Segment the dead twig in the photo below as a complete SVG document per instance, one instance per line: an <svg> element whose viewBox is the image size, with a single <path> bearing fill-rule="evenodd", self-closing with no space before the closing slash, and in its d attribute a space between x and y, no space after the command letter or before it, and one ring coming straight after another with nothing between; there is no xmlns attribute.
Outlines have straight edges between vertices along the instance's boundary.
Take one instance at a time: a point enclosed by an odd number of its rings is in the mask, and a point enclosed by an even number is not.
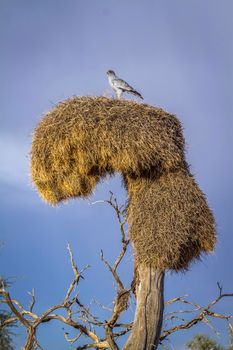
<svg viewBox="0 0 233 350"><path fill-rule="evenodd" d="M118 268L122 260L126 253L129 243L125 230L126 221L126 212L124 207L118 205L116 199L111 192L108 200L94 202L97 203L105 203L109 205L113 208L119 227L121 242L121 250L114 262L111 264L105 259L102 249L100 257L105 266L111 274L116 284L116 292L113 303L113 308L109 308L95 301L95 304L111 313L108 319L101 319L92 313L92 305L85 306L80 300L78 292L76 290L81 279L84 279L83 274L90 266L86 265L83 269L79 270L76 264L70 244L67 244L71 267L73 272L73 277L67 289L63 300L59 303L52 306L39 315L34 312L34 307L36 304L35 289L28 293L31 297L31 301L27 309L7 291L7 286L2 283L0 291L0 302L8 307L12 314L9 318L3 320L0 324L0 329L14 324L17 322L24 326L27 330L27 335L23 349L26 350L32 350L36 347L42 349L37 339L37 330L39 326L53 320L61 322L64 326L69 327L78 331L77 335L70 339L69 334L63 327L64 337L68 343L73 344L84 337L88 339L85 345L76 347L76 349L107 349L118 350L117 339L131 332L133 326L133 322L125 323L119 322L119 317L127 310L130 296L134 291L133 282L131 288L127 288L122 281L118 272ZM169 349L164 343L165 340L170 342L169 336L184 329L188 329L202 321L209 326L215 331L210 319L221 319L229 322L233 317L231 314L226 315L215 311L214 306L224 299L233 297L233 293L224 293L223 288L218 281L218 296L207 305L203 307L195 302L188 300L187 295L180 296L169 300L165 302L166 307L176 304L182 306L175 311L169 312L164 315L164 321L166 321L160 340L160 344L167 350ZM105 330L105 337L98 336L98 329ZM64 309L66 312L66 317L64 314Z"/></svg>

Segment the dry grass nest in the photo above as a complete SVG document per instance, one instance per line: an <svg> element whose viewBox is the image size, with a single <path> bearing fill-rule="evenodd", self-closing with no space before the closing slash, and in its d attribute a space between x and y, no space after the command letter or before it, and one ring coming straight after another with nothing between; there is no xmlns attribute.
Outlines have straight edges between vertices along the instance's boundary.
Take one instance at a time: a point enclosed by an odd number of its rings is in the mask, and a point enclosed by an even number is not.
<svg viewBox="0 0 233 350"><path fill-rule="evenodd" d="M162 172L179 166L183 159L184 142L180 123L176 117L154 107L129 101L99 97L74 97L59 104L44 117L35 130L32 144L31 169L32 179L43 199L50 203L55 204L62 200L72 197L89 195L101 177L109 173L118 172L138 175L149 170L153 167Z"/></svg>
<svg viewBox="0 0 233 350"><path fill-rule="evenodd" d="M175 270L185 268L193 258L198 258L203 251L211 251L214 246L215 238L214 219L208 207L204 196L197 186L189 172L185 161L184 148L184 142L181 124L177 118L161 109L131 101L121 100L103 97L74 97L60 103L45 115L35 130L33 137L31 156L31 175L41 197L51 204L56 204L63 200L76 197L85 197L90 195L98 182L108 174L119 172L123 175L129 194L129 234L135 248L135 257L141 263L151 264L162 269L170 268Z"/></svg>
<svg viewBox="0 0 233 350"><path fill-rule="evenodd" d="M133 243L135 258L138 263L150 264L163 269L184 270L188 268L190 262L196 259L200 258L201 254L211 252L214 248L216 240L215 231L215 222L211 211L208 206L204 195L197 185L189 171L181 169L177 171L166 173L155 179L151 178L137 179L128 178L125 180L129 195L128 217L130 238Z"/></svg>

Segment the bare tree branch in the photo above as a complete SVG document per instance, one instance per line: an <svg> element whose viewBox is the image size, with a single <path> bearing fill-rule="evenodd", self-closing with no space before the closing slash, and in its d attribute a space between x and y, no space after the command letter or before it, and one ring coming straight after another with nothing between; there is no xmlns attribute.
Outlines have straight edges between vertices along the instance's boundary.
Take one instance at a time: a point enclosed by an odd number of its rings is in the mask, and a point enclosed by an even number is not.
<svg viewBox="0 0 233 350"><path fill-rule="evenodd" d="M116 283L116 293L113 302L112 310L96 301L94 303L111 313L107 319L101 319L92 313L92 304L85 305L81 302L77 291L80 280L83 279L83 274L91 266L87 265L82 269L79 269L75 261L70 244L67 245L71 267L73 272L73 277L67 289L63 300L59 303L52 306L39 315L33 311L36 304L36 298L34 289L28 293L32 298L27 310L17 299L11 297L10 293L6 289L6 287L3 283L0 291L0 302L8 307L12 314L11 316L0 323L0 329L13 324L17 322L27 329L27 335L23 349L26 350L32 350L36 348L42 349L38 342L36 334L39 326L53 320L61 322L62 325L77 330L77 335L71 339L68 332L63 328L64 336L68 344L75 344L78 340L86 338L84 345L76 347L76 349L106 349L119 350L117 343L117 339L130 333L133 326L133 322L124 323L119 320L120 316L128 309L130 295L133 296L134 290L133 283L131 283L131 288L126 288L118 272L118 268L127 251L129 243L125 230L126 222L126 211L124 207L118 205L116 198L110 192L110 199L103 201L98 201L94 203L105 203L109 205L113 208L119 227L121 243L121 249L115 261L111 264L104 258L103 250L101 250L100 258ZM168 348L164 341L170 341L168 337L175 333L192 327L200 322L203 322L211 327L215 331L210 320L219 319L230 321L233 317L231 314L227 315L217 312L213 309L221 300L233 297L233 293L223 293L223 288L218 281L218 296L207 305L203 307L195 302L189 300L187 295L177 297L164 302L167 308L175 304L179 305L176 311L168 312L164 315L164 327L162 335L160 337L160 344L167 350ZM104 331L104 337L98 336L100 330Z"/></svg>
<svg viewBox="0 0 233 350"><path fill-rule="evenodd" d="M205 307L200 306L196 303L189 301L181 297L180 297L173 299L174 303L178 301L182 303L194 306L194 310L187 310L177 311L170 313L170 320L171 320L175 317L171 315L173 315L179 313L192 313L200 311L199 312L196 317L192 318L192 319L181 324L175 326L167 330L164 330L163 333L160 338L160 342L161 342L173 333L181 330L188 329L200 322L202 321L209 322L207 318L205 317L211 317L228 320L232 318L233 318L233 316L231 315L223 315L214 311L210 310L213 306L217 304L220 300L224 298L233 297L233 293L222 293L222 287L220 288L218 282L219 292L220 290L219 296L212 301ZM167 315L165 315L166 319Z"/></svg>

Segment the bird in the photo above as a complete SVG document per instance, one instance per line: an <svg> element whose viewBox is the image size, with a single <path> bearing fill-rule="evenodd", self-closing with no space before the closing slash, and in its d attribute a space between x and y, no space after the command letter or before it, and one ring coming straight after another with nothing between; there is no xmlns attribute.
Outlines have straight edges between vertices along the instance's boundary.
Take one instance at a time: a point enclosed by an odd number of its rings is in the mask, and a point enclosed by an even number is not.
<svg viewBox="0 0 233 350"><path fill-rule="evenodd" d="M126 92L127 92L139 97L139 98L143 99L142 95L138 92L124 80L117 77L117 76L113 70L108 70L107 73L108 78L109 82L110 85L115 92L118 98L120 99L123 93Z"/></svg>

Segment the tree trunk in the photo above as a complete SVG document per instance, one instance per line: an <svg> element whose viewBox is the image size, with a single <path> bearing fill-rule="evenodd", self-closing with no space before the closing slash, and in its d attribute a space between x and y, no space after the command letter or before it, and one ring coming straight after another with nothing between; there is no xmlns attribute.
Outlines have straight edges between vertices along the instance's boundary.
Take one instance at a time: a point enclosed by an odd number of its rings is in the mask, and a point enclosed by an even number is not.
<svg viewBox="0 0 233 350"><path fill-rule="evenodd" d="M124 350L155 350L159 343L159 339L161 332L163 316L164 302L163 296L164 282L164 272L155 269L149 266L138 266L139 278L139 284L137 290L137 304L132 332L127 341L123 349Z"/></svg>

